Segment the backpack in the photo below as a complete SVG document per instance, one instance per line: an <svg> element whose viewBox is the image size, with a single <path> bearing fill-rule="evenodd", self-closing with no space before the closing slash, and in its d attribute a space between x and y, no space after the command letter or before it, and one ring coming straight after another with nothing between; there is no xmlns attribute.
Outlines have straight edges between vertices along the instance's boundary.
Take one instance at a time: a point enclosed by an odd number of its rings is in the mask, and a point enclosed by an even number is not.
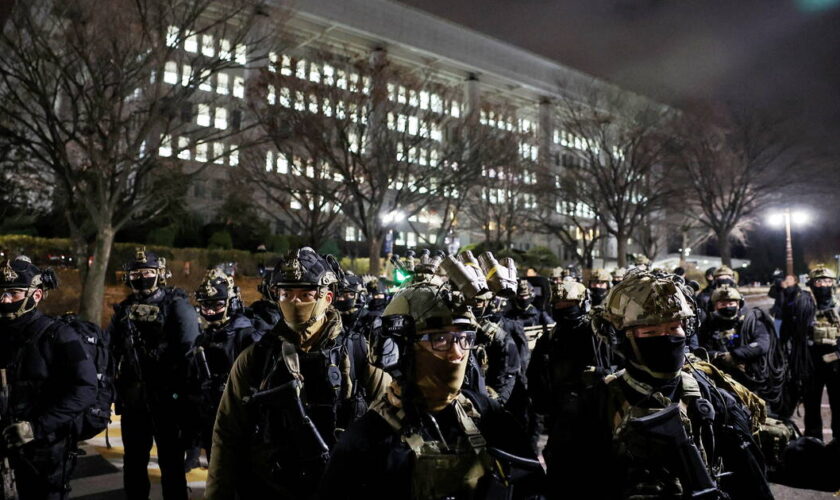
<svg viewBox="0 0 840 500"><path fill-rule="evenodd" d="M90 439L106 429L110 422L111 408L115 395L114 380L114 368L110 354L110 333L94 323L77 318L74 314L69 313L57 318L57 325L62 324L68 326L78 334L88 358L92 360L95 366L97 377L97 394L95 402L84 412L81 423L81 430L77 436L79 440Z"/></svg>

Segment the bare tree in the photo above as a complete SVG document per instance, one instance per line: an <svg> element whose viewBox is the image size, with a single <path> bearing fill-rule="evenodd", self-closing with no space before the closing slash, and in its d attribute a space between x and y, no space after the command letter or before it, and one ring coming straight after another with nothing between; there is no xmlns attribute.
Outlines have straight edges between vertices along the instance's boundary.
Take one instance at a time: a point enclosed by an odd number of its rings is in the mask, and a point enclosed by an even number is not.
<svg viewBox="0 0 840 500"><path fill-rule="evenodd" d="M257 19L265 19L254 0L213 1L115 0L105 2L78 0L63 2L37 0L17 3L0 38L0 91L2 134L52 181L70 208L64 214L79 253L79 264L87 264L87 227L92 228L93 264L84 276L80 308L81 316L98 322L101 315L106 275L116 232L138 218L155 217L165 206L170 193L183 190L184 176L197 174L209 162L236 162L236 145L226 145L226 140L239 133L237 119L242 104L224 94L239 95L240 79L230 73L242 73L245 58L255 42L247 36ZM197 160L186 169L181 166L184 159Z"/></svg>
<svg viewBox="0 0 840 500"><path fill-rule="evenodd" d="M626 266L628 238L648 215L657 210L670 193L666 172L664 167L673 137L669 135L667 124L672 120L672 113L669 109L624 92L608 89L593 89L583 101L569 95L564 99L559 113L563 142L579 161L572 167L566 168L564 174L577 186L580 200L594 211L606 232L617 239L618 266Z"/></svg>
<svg viewBox="0 0 840 500"><path fill-rule="evenodd" d="M393 213L399 212L409 219L447 196L462 196L455 187L464 185L465 180L474 178L475 164L471 156L477 148L471 141L458 97L461 88L447 85L388 62L383 51L377 49L370 57L351 54L336 56L312 51L306 54L270 56L274 62L263 74L259 85L254 89L253 110L275 150L285 159L287 167L275 175L270 184L271 188L290 193L305 193L306 199L329 206L327 213L339 213L340 219L358 228L368 244L371 275L380 272L379 254ZM319 210L310 210L308 218Z"/></svg>
<svg viewBox="0 0 840 500"><path fill-rule="evenodd" d="M731 267L731 243L746 241L746 231L754 224L758 211L765 206L782 187L789 187L797 180L792 174L805 156L795 147L796 141L779 125L784 121L752 110L730 110L721 117L703 113L685 116L680 123L680 141L675 162L684 194L683 213L710 231L717 239L722 263Z"/></svg>

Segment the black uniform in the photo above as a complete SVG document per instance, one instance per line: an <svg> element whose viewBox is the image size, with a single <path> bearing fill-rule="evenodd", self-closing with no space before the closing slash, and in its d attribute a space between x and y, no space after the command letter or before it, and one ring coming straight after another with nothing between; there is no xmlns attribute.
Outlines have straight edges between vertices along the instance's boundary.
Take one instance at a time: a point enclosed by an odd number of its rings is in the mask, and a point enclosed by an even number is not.
<svg viewBox="0 0 840 500"><path fill-rule="evenodd" d="M639 418L656 413L666 408L675 409L671 402L683 402L692 428L688 438L704 446L708 463L717 464L719 459L728 475L722 479L719 488L731 498L773 498L765 477L761 454L752 438L748 412L731 393L715 386L702 374L693 370L670 381L659 384L655 389L624 371L596 381L582 392L575 407L559 412L544 453L548 467L550 498L564 498L568 491L586 491L589 498L608 499L635 498L687 498L689 483L676 480L683 477L681 456L675 443L662 436L655 439L627 424L627 417ZM709 401L714 411L710 421L700 410L699 399ZM689 432L677 415L676 425ZM662 396L651 396L654 391Z"/></svg>
<svg viewBox="0 0 840 500"><path fill-rule="evenodd" d="M243 314L237 313L228 321L221 325L210 324L204 328L195 345L203 348L207 367L200 366L202 362L198 357L193 358L195 375L191 378L198 381L200 386L196 392L200 392L199 415L201 426L199 440L200 445L205 451L209 461L212 443L212 432L218 407L232 367L236 359L245 348L259 340L262 335L257 331L249 318ZM210 379L205 378L207 369L210 374Z"/></svg>
<svg viewBox="0 0 840 500"><path fill-rule="evenodd" d="M507 498L488 495L487 489L492 487L489 472L478 480L478 487L475 492L468 491L466 484L470 473L465 472L464 463L450 452L443 466L431 466L430 472L435 478L424 475L417 478L415 468L420 461L406 438L405 430L397 428L395 420L387 421L382 412L394 409L377 403L377 407L369 411L344 433L334 449L322 481L319 499L427 498L414 491L418 486L439 491L449 490L439 498L463 499L470 498ZM482 453L489 447L494 447L519 456L533 458L523 434L517 430L517 424L498 402L470 391L462 391L462 397L454 401L441 411L433 414L431 418L422 418L415 434L430 442L440 441L440 435L454 453L456 449L460 456L478 462ZM460 421L455 408L455 404L465 404L468 413L477 412L479 417L472 416L483 440L471 437ZM527 493L525 489L514 488L515 499Z"/></svg>
<svg viewBox="0 0 840 500"><path fill-rule="evenodd" d="M282 314L278 306L274 302L264 299L260 299L251 304L243 313L252 320L253 326L257 333L261 337L265 333L272 330L277 323L282 319Z"/></svg>
<svg viewBox="0 0 840 500"><path fill-rule="evenodd" d="M707 350L714 364L731 375L750 390L755 391L764 380L756 380L763 373L770 344L770 332L765 324L762 311L756 308L752 309L743 308L735 318L727 319L714 312L710 314L700 329L699 336L700 345ZM731 353L732 362L725 362L718 354Z"/></svg>
<svg viewBox="0 0 840 500"><path fill-rule="evenodd" d="M61 498L70 477L74 463L69 454L75 447L75 435L79 431L80 417L95 401L97 390L96 370L92 361L87 358L78 334L65 324L35 310L13 320L0 320L0 366L6 369L10 388L9 415L3 415L3 425L9 425L13 421L26 421L32 424L35 440L23 446L20 453L8 453L16 477L20 499Z"/></svg>
<svg viewBox="0 0 840 500"><path fill-rule="evenodd" d="M133 294L116 307L110 331L117 367L117 412L122 414L121 426L125 450L124 483L128 498L148 498L150 486L147 470L153 439L157 446L164 498L183 498L186 491L186 481L184 473L184 452L187 444L183 431L186 425L192 427L196 423L184 421L197 413L188 382L189 360L188 356L199 334L197 314L182 290L161 287L148 296ZM135 349L128 349L132 341ZM134 361L139 361L139 370Z"/></svg>

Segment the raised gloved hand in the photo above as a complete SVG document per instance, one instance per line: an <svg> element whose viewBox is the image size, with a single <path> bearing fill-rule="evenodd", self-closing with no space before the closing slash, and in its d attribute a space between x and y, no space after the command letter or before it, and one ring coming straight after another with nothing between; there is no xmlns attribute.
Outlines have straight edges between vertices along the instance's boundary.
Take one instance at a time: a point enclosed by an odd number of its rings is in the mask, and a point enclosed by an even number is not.
<svg viewBox="0 0 840 500"><path fill-rule="evenodd" d="M3 430L3 438L7 447L12 448L21 447L34 440L34 432L31 424L26 421L20 421L7 426Z"/></svg>

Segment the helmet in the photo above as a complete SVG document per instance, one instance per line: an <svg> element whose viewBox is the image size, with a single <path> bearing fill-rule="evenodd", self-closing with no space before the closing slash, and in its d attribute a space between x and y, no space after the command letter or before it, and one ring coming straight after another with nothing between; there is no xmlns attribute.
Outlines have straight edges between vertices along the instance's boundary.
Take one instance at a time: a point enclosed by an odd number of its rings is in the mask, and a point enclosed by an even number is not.
<svg viewBox="0 0 840 500"><path fill-rule="evenodd" d="M808 275L810 282L818 279L830 279L835 280L836 276L835 272L821 264L818 264L814 269L810 270Z"/></svg>
<svg viewBox="0 0 840 500"><path fill-rule="evenodd" d="M596 268L598 269L593 269L590 275L589 280L590 283L595 282L606 282L608 283L612 281L612 276L606 270L601 268Z"/></svg>
<svg viewBox="0 0 840 500"><path fill-rule="evenodd" d="M552 300L556 302L559 301L569 301L582 302L586 299L587 293L586 287L581 283L574 281L563 281L565 282L554 283L552 287Z"/></svg>
<svg viewBox="0 0 840 500"><path fill-rule="evenodd" d="M634 265L638 267L643 266L647 266L651 263L650 259L643 254L638 253L633 255L633 259Z"/></svg>
<svg viewBox="0 0 840 500"><path fill-rule="evenodd" d="M276 265L272 273L271 286L278 288L335 288L338 282L336 271L337 263L328 261L331 256L324 257L319 255L310 247L301 247L303 248L290 250Z"/></svg>
<svg viewBox="0 0 840 500"><path fill-rule="evenodd" d="M528 280L524 279L520 279L517 284L517 290L516 295L517 297L526 298L533 297L535 292L533 286Z"/></svg>
<svg viewBox="0 0 840 500"><path fill-rule="evenodd" d="M343 278L340 282L338 288L340 293L354 293L359 294L364 292L365 288L363 284L362 278L356 275L351 271L345 271Z"/></svg>
<svg viewBox="0 0 840 500"><path fill-rule="evenodd" d="M25 289L26 294L17 310L0 313L0 317L10 320L17 318L35 309L37 303L32 297L35 291L39 289L44 292L57 288L58 284L57 278L51 269L41 270L31 263L30 259L25 256L19 256L12 260L6 259L0 268L0 289Z"/></svg>
<svg viewBox="0 0 840 500"><path fill-rule="evenodd" d="M166 280L171 277L171 273L166 269L166 259L162 257L158 257L154 252L147 252L145 247L139 247L135 249L135 255L134 259L123 266L125 283L136 293L150 294L154 292L161 286L166 284ZM155 276L152 278L146 278L130 279L130 273L133 271L143 270L144 269L151 269L155 271Z"/></svg>
<svg viewBox="0 0 840 500"><path fill-rule="evenodd" d="M713 278L716 270L716 268L714 267L710 267L709 269L708 267L704 273L704 278L710 276L710 274Z"/></svg>
<svg viewBox="0 0 840 500"><path fill-rule="evenodd" d="M563 275L564 269L563 267L556 267L552 269L551 273L551 277L555 279L562 279Z"/></svg>
<svg viewBox="0 0 840 500"><path fill-rule="evenodd" d="M742 307L744 303L744 298L737 288L725 284L718 287L712 292L710 304L713 309L715 303L722 301L736 301L739 303L739 307Z"/></svg>
<svg viewBox="0 0 840 500"><path fill-rule="evenodd" d="M605 306L601 314L616 330L623 330L632 327L646 325L655 325L667 322L694 317L694 313L680 286L673 281L664 276L657 276L647 272L641 271L631 273L622 281L613 287L604 302Z"/></svg>
<svg viewBox="0 0 840 500"><path fill-rule="evenodd" d="M383 312L383 317L399 315L412 317L415 332L433 329L438 329L450 326L461 326L474 324L474 319L468 309L455 298L446 287L427 283L418 283L397 292Z"/></svg>
<svg viewBox="0 0 840 500"><path fill-rule="evenodd" d="M626 268L620 267L618 267L613 270L611 274L612 278L612 281L616 281L616 282L620 281L624 279L627 273L627 272Z"/></svg>
<svg viewBox="0 0 840 500"><path fill-rule="evenodd" d="M733 270L729 267L725 265L722 265L715 270L713 275L716 279L717 278L724 275L733 276L733 278L735 274Z"/></svg>
<svg viewBox="0 0 840 500"><path fill-rule="evenodd" d="M195 293L195 297L198 302L217 301L224 300L226 305L224 312L212 318L202 315L208 322L218 324L226 322L234 313L239 312L242 308L241 297L239 287L235 286L233 278L227 274L220 268L216 267L208 270Z"/></svg>

